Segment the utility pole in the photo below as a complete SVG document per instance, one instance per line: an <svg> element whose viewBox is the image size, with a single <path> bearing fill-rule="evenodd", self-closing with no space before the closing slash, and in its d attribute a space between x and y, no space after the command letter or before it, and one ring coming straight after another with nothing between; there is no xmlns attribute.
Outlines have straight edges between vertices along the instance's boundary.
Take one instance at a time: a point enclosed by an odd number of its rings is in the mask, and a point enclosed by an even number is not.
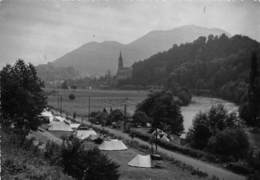
<svg viewBox="0 0 260 180"><path fill-rule="evenodd" d="M88 122L90 119L90 95L88 98Z"/></svg>
<svg viewBox="0 0 260 180"><path fill-rule="evenodd" d="M62 96L60 96L60 112L62 116Z"/></svg>
<svg viewBox="0 0 260 180"><path fill-rule="evenodd" d="M57 109L60 109L59 96L58 94L57 97Z"/></svg>
<svg viewBox="0 0 260 180"><path fill-rule="evenodd" d="M127 115L127 102L128 98L125 99L124 108L124 113L125 119L124 117L124 122L123 126L124 130L126 129Z"/></svg>

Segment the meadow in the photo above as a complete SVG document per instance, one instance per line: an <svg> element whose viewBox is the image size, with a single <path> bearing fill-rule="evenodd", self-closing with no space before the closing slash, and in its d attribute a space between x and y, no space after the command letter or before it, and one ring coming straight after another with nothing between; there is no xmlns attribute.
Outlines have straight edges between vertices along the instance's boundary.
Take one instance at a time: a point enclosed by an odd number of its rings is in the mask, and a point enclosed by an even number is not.
<svg viewBox="0 0 260 180"><path fill-rule="evenodd" d="M46 89L46 92L48 92L48 104L53 107L58 108L58 97L62 95L62 107L63 111L69 114L76 113L82 116L87 116L90 108L90 112L97 111L102 111L105 107L109 112L110 108L115 109L119 109L124 110L124 105L126 104L128 114L133 114L136 108L136 105L141 102L146 98L149 91L144 91L128 90L130 91L122 90L83 90L79 89L75 90L66 90L60 89L58 90ZM238 108L235 104L221 99L208 97L194 96L191 103L187 106L181 107L181 111L184 119L184 128L186 133L192 125L192 121L194 117L198 112L202 111L207 111L212 105L219 104L223 104L228 111L234 111L236 112ZM75 94L75 99L70 101L69 96L70 94Z"/></svg>
<svg viewBox="0 0 260 180"><path fill-rule="evenodd" d="M60 89L58 90L46 89L48 96L48 105L57 108L59 107L58 100L59 97L62 96L62 110L70 114L74 112L78 114L78 115L87 116L89 112L98 111L102 111L105 107L108 111L111 109L119 109L123 110L125 103L127 108L127 112L131 114L133 113L137 104L143 100L147 96L148 92L146 91L136 91L114 90L64 90ZM70 94L75 94L75 99L70 101L69 96Z"/></svg>

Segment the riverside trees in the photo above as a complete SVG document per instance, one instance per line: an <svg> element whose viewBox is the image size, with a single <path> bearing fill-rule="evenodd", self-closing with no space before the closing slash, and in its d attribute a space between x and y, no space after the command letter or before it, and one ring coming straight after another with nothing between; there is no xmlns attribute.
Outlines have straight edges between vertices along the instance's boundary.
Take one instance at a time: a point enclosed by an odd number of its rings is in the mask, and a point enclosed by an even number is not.
<svg viewBox="0 0 260 180"><path fill-rule="evenodd" d="M149 121L151 121L152 127L153 129L157 129L157 128L161 129L167 133L180 135L183 131L184 130L183 123L183 118L178 104L174 99L173 94L169 91L158 91L160 92L155 92L148 95L148 96L144 101L137 105L136 114L141 112L145 113L145 115L149 118L145 118Z"/></svg>
<svg viewBox="0 0 260 180"><path fill-rule="evenodd" d="M189 143L191 147L208 151L219 155L223 157L235 158L236 159L243 158L246 156L249 149L249 144L247 136L243 130L240 126L240 121L235 113L228 113L225 109L223 105L217 105L211 107L210 111L203 113L201 112L197 114L193 121L193 126L189 130L186 137L187 142Z"/></svg>

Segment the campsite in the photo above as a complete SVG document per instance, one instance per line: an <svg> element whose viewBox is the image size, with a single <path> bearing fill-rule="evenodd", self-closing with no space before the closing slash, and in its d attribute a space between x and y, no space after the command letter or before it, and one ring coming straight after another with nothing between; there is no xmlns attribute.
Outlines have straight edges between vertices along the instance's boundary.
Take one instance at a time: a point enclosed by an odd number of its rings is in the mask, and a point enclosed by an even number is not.
<svg viewBox="0 0 260 180"><path fill-rule="evenodd" d="M112 160L120 165L119 170L121 175L119 180L137 180L142 179L165 180L172 180L172 177L179 180L187 180L191 178L195 180L204 179L209 179L204 176L190 175L190 171L180 166L176 166L173 162L166 160L151 160L149 152L129 146L119 139L115 139L109 136L110 135L101 134L90 127L83 125L78 126L78 128L72 131L71 127L63 120L69 122L69 120L65 118L60 116L56 111L44 111L43 115L48 115L49 119L53 119L46 128L46 125L43 125L42 131L32 132L28 139L33 137L37 140L35 145L42 144L46 144L50 140L59 144L61 144L61 138L64 136L69 136L73 134L84 142L84 148L88 150L90 149L97 148L101 150L101 152L108 156ZM105 139L102 143L96 144L94 140L98 137L101 137Z"/></svg>

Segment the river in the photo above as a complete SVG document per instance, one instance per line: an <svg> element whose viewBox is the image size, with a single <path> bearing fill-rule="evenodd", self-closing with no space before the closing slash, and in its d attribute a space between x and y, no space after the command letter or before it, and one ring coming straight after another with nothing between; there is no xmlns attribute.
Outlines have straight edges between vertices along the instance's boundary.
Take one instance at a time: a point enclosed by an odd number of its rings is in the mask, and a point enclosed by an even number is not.
<svg viewBox="0 0 260 180"><path fill-rule="evenodd" d="M181 107L181 111L184 119L184 128L186 133L188 130L192 125L192 121L196 114L200 112L204 112L208 110L209 110L212 105L221 104L225 105L224 106L228 111L229 112L233 112L233 111L237 112L238 110L238 106L228 101L216 98L206 97L197 96L193 96L192 101L188 106Z"/></svg>

